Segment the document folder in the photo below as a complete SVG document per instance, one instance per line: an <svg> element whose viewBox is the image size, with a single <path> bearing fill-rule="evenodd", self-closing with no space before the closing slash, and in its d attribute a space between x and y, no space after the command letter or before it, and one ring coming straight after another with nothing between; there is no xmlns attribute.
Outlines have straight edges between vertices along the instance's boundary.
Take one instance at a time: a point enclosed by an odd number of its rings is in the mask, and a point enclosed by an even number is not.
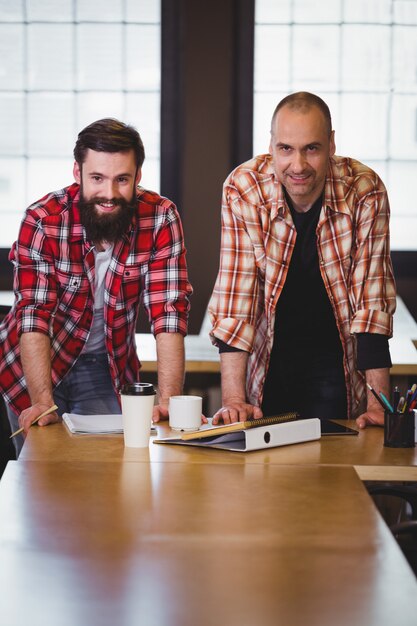
<svg viewBox="0 0 417 626"><path fill-rule="evenodd" d="M191 434L187 434L187 439L183 440L180 436L157 439L153 439L154 443L164 443L222 449L233 451L242 452L257 450L293 444L319 439L321 435L321 427L319 418L310 418L312 419L299 420L280 423L227 433L222 435L200 438L197 431L195 439L189 438Z"/></svg>

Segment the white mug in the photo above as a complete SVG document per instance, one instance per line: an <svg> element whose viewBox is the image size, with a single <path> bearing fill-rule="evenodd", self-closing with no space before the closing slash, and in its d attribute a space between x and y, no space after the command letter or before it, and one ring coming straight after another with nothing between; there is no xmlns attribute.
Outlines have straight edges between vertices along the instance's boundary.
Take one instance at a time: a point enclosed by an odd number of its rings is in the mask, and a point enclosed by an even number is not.
<svg viewBox="0 0 417 626"><path fill-rule="evenodd" d="M149 446L150 435L154 403L156 393L151 383L133 383L124 385L121 391L122 416L125 447L141 448Z"/></svg>
<svg viewBox="0 0 417 626"><path fill-rule="evenodd" d="M171 396L169 399L169 424L171 429L179 431L192 431L197 430L201 427L202 407L202 397L196 396L178 395L180 396Z"/></svg>

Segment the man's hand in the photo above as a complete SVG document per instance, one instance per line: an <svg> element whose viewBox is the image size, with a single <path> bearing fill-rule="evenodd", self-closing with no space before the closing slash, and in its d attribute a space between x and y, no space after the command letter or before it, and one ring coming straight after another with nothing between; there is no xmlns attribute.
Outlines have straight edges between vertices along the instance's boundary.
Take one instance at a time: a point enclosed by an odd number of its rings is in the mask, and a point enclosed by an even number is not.
<svg viewBox="0 0 417 626"><path fill-rule="evenodd" d="M160 402L159 404L154 406L153 411L153 415L152 420L155 424L156 423L163 420L167 420L169 417L168 407L168 403L164 403Z"/></svg>
<svg viewBox="0 0 417 626"><path fill-rule="evenodd" d="M242 422L252 418L257 419L261 418L263 415L262 411L259 407L243 402L233 402L222 407L217 411L213 417L212 425L216 425L223 420L224 425L236 422Z"/></svg>
<svg viewBox="0 0 417 626"><path fill-rule="evenodd" d="M356 419L356 423L360 429L364 429L367 425L371 425L384 426L384 411L376 408L371 409L367 411L361 415Z"/></svg>
<svg viewBox="0 0 417 626"><path fill-rule="evenodd" d="M24 436L26 435L34 420L40 415L47 410L53 405L53 400L51 404L47 404L39 403L33 405L27 409L22 412L19 417L19 426L24 428ZM40 426L45 426L49 424L54 423L61 421L61 419L55 411L41 418L37 423Z"/></svg>

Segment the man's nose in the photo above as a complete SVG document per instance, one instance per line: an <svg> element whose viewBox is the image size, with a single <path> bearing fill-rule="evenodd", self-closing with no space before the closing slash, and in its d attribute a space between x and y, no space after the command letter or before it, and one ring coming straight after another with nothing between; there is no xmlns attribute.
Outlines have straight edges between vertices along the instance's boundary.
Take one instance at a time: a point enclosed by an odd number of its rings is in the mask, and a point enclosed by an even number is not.
<svg viewBox="0 0 417 626"><path fill-rule="evenodd" d="M115 182L111 180L108 180L104 182L103 189L103 193L108 200L109 200L113 198L117 195L116 192L116 182Z"/></svg>
<svg viewBox="0 0 417 626"><path fill-rule="evenodd" d="M293 165L293 171L299 173L303 171L305 166L305 159L303 153L300 151L295 151L294 154L292 167Z"/></svg>

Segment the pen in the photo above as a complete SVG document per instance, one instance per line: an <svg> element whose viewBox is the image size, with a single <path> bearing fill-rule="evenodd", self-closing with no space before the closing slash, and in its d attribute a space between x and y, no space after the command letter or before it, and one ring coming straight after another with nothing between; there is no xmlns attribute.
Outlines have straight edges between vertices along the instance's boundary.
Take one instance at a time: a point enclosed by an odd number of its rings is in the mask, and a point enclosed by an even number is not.
<svg viewBox="0 0 417 626"><path fill-rule="evenodd" d="M411 389L412 393L413 392L412 396L410 400L409 406L409 410L411 410L416 406L417 400L417 385L413 385Z"/></svg>
<svg viewBox="0 0 417 626"><path fill-rule="evenodd" d="M398 413L401 412L404 405L405 400L404 397L401 397L398 404L397 409L396 409Z"/></svg>
<svg viewBox="0 0 417 626"><path fill-rule="evenodd" d="M395 410L398 405L400 398L400 391L398 386L395 386L394 389L393 393L392 404Z"/></svg>
<svg viewBox="0 0 417 626"><path fill-rule="evenodd" d="M411 390L409 389L405 397L405 402L403 407L402 410L403 413L407 412L409 405L411 400L412 394Z"/></svg>
<svg viewBox="0 0 417 626"><path fill-rule="evenodd" d="M54 404L48 409L42 413L36 418L32 421L31 426L38 422L41 418L51 413L56 410L58 406ZM22 427L11 434L9 438L12 438L17 435L23 432L24 428Z"/></svg>
<svg viewBox="0 0 417 626"><path fill-rule="evenodd" d="M390 412L394 412L391 406L383 394L378 395L369 383L366 383L366 384L368 388L382 407L384 408L384 411L388 409Z"/></svg>

